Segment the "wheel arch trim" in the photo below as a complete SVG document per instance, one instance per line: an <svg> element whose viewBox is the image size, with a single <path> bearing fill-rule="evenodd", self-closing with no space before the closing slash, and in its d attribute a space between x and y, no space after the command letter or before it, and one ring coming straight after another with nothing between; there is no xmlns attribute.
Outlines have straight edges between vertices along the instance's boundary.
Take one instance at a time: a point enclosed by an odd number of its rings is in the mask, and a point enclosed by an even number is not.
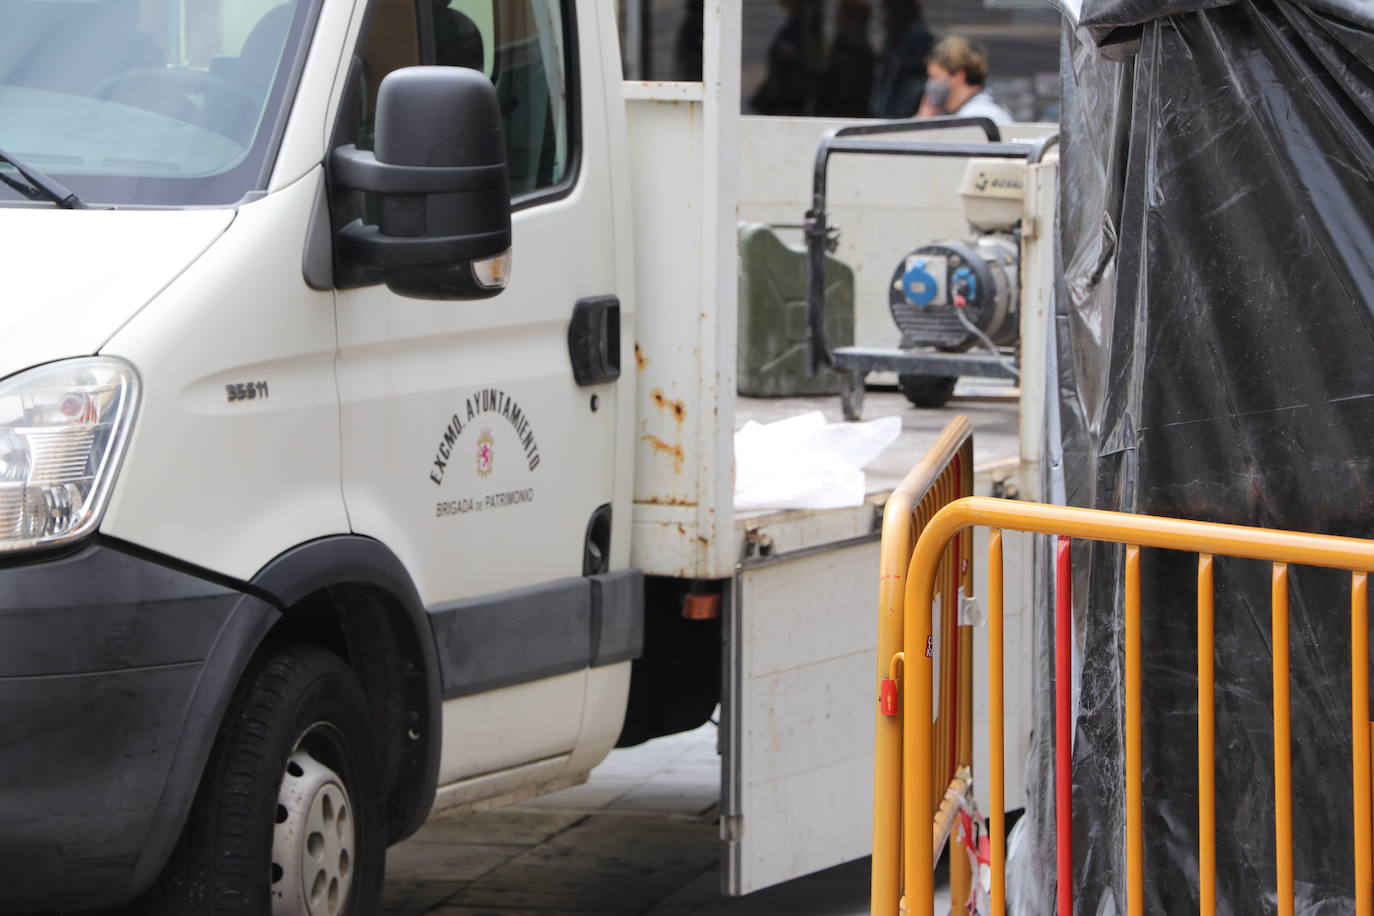
<svg viewBox="0 0 1374 916"><path fill-rule="evenodd" d="M312 594L337 586L369 586L391 597L409 629L406 634L418 657L419 677L423 679L422 747L417 757L418 777L399 787L403 809L390 815L389 842L398 842L422 827L432 808L437 785L442 743L442 704L438 657L432 628L412 578L401 560L380 541L359 535L335 535L304 543L277 556L260 570L250 583L252 588L269 596L278 607L289 608Z"/></svg>

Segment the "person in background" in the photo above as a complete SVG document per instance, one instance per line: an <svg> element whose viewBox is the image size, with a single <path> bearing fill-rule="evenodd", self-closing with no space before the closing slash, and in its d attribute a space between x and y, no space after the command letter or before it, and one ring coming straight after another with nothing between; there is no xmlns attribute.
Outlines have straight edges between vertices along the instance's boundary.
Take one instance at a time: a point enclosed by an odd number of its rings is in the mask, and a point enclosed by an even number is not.
<svg viewBox="0 0 1374 916"><path fill-rule="evenodd" d="M750 99L753 110L762 115L801 116L810 114L812 76L807 67L803 49L804 41L803 0L779 0L779 4L786 13L786 19L770 43L767 54L767 72L764 80Z"/></svg>
<svg viewBox="0 0 1374 916"><path fill-rule="evenodd" d="M921 8L917 0L882 0L883 23L885 32L884 46L878 64L872 102L872 116L882 118L909 118L915 114L923 94L926 80L926 65L934 40L924 23Z"/></svg>
<svg viewBox="0 0 1374 916"><path fill-rule="evenodd" d="M959 36L950 36L940 41L931 53L927 66L927 83L917 117L934 117L944 115L957 115L961 117L986 117L998 124L1011 124L1013 119L1009 111L995 101L984 87L988 72L987 53L980 47Z"/></svg>
<svg viewBox="0 0 1374 916"><path fill-rule="evenodd" d="M703 72L704 14L704 0L685 0L683 18L677 33L675 43L675 80L690 82L701 81Z"/></svg>
<svg viewBox="0 0 1374 916"><path fill-rule="evenodd" d="M824 78L818 90L817 115L825 117L868 118L874 70L874 56L867 34L871 11L870 0L841 0L836 9L835 36L830 46Z"/></svg>

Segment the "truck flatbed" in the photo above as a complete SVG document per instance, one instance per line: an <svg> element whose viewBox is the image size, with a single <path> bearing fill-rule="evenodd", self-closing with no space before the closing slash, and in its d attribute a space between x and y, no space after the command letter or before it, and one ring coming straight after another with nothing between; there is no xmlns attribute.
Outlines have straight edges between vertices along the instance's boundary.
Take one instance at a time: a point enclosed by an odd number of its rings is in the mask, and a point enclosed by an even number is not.
<svg viewBox="0 0 1374 916"><path fill-rule="evenodd" d="M961 382L948 406L938 409L914 409L900 392L871 390L865 398L864 421L894 415L902 417L901 436L865 470L867 499L863 507L837 509L745 510L734 513L742 558L781 554L876 535L882 506L890 493L936 439L952 415L968 415L975 428L975 467L980 468L1018 460L1019 390L1006 383L973 380ZM838 395L817 397L773 398L739 397L736 403L736 430L750 421L768 423L820 409L830 423L843 421Z"/></svg>

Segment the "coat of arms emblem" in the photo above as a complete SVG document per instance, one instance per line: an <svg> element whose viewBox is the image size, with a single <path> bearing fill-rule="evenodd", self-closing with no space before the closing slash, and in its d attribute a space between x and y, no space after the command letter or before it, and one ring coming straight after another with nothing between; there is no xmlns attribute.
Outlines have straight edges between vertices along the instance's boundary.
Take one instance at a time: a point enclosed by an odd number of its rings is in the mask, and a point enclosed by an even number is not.
<svg viewBox="0 0 1374 916"><path fill-rule="evenodd" d="M484 429L477 443L477 473L484 478L490 475L493 469L494 451L493 453L494 440L489 430Z"/></svg>

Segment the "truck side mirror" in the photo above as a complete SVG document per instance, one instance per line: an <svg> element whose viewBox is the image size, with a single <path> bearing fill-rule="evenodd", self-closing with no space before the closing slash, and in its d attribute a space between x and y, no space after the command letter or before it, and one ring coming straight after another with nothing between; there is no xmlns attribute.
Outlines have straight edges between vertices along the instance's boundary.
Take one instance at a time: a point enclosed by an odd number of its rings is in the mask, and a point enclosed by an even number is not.
<svg viewBox="0 0 1374 916"><path fill-rule="evenodd" d="M419 66L396 70L383 79L378 94L374 153L350 145L335 148L331 156L332 179L340 186L376 195L376 226L357 219L340 229L339 257L342 261L378 271L392 291L404 296L432 299L480 299L497 295L508 282L511 241L511 198L502 114L494 85L479 71L457 67Z"/></svg>

